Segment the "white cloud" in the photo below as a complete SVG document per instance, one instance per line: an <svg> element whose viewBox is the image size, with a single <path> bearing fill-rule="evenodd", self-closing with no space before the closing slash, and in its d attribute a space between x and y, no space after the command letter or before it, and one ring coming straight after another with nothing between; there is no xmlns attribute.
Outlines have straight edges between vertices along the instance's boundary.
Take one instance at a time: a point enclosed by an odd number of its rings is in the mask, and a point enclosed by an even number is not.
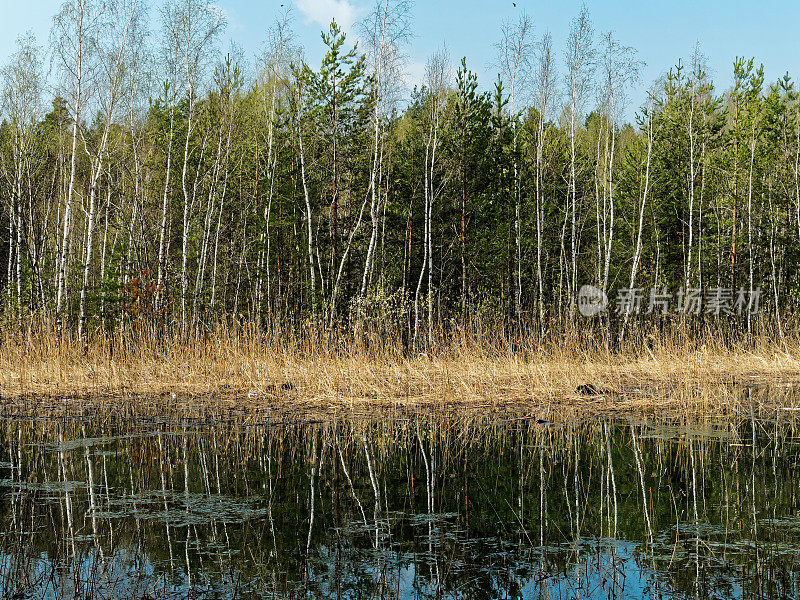
<svg viewBox="0 0 800 600"><path fill-rule="evenodd" d="M295 0L296 6L307 19L327 29L332 19L346 32L351 32L357 17L358 9L348 0Z"/></svg>

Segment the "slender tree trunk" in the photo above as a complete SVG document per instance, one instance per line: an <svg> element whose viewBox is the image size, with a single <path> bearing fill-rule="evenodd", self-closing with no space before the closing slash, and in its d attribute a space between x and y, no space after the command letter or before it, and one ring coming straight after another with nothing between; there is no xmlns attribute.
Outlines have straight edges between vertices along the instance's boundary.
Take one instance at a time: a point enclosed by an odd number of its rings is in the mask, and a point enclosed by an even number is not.
<svg viewBox="0 0 800 600"><path fill-rule="evenodd" d="M691 96L688 126L689 148L689 205L688 236L687 254L684 281L684 286L687 291L690 287L693 274L692 267L692 260L694 225L695 180L695 146L694 123L695 101L695 92L693 88L690 90Z"/></svg>
<svg viewBox="0 0 800 600"><path fill-rule="evenodd" d="M415 291L414 302L414 325L413 344L416 348L419 328L419 309L420 293L428 265L429 241L428 233L429 229L429 219L430 207L429 194L430 190L429 185L429 174L428 165L430 158L430 148L432 140L432 130L426 145L424 169L424 206L423 237L424 245L422 266Z"/></svg>
<svg viewBox="0 0 800 600"><path fill-rule="evenodd" d="M164 282L166 274L167 248L167 238L166 240L167 227L168 207L172 154L172 148L174 132L174 105L170 105L170 115L169 134L167 146L166 166L164 184L164 188L162 204L161 218L157 275L157 293L161 296L163 292Z"/></svg>
<svg viewBox="0 0 800 600"><path fill-rule="evenodd" d="M96 207L97 185L93 184L90 191L89 208L86 237L85 259L84 264L83 281L80 294L80 311L78 330L78 340L82 339L85 330L86 308L85 304L92 258L93 253L94 233L96 214Z"/></svg>
<svg viewBox="0 0 800 600"><path fill-rule="evenodd" d="M193 95L193 91L190 87L189 96L189 107L187 121L187 129L184 147L184 154L181 179L183 195L182 259L181 264L181 329L184 335L187 333L187 315L186 298L188 290L188 252L191 204L189 191L187 184L188 165L190 150L190 143L192 131L193 107L194 109Z"/></svg>
<svg viewBox="0 0 800 600"><path fill-rule="evenodd" d="M118 49L111 64L105 65L109 78L107 82L108 88L107 108L105 113L102 134L96 153L92 160L92 170L90 189L90 205L88 218L83 281L81 286L79 315L78 338L82 339L85 328L86 312L86 298L93 255L93 239L96 216L96 211L98 188L104 165L104 157L107 151L107 146L111 128L113 123L115 107L118 96L126 54L126 47L131 26L136 16L138 3L134 2L131 9Z"/></svg>
<svg viewBox="0 0 800 600"><path fill-rule="evenodd" d="M302 131L300 129L300 123L301 115L298 105L298 129L297 133L298 137L302 184L305 202L307 230L307 252L311 284L310 294L312 302L312 313L313 319L316 325L318 310L317 311L316 279L314 261L313 240L312 213L305 169L305 160Z"/></svg>
<svg viewBox="0 0 800 600"><path fill-rule="evenodd" d="M644 219L644 213L649 191L651 170L650 171L653 142L653 114L648 115L647 132L647 151L644 186L639 207L637 234L630 279L628 288L633 290L641 256ZM623 324L620 336L621 341L624 339L629 317L629 312L625 311L623 319ZM656 267L656 276L657 278L658 267Z"/></svg>
<svg viewBox="0 0 800 600"><path fill-rule="evenodd" d="M372 227L361 285L360 295L363 299L366 295L368 280L374 258L375 247L377 243L380 207L380 198L377 190L378 186L377 178L379 172L382 154L379 150L381 133L380 128L380 109L382 100L383 68L387 29L387 21L389 14L389 0L386 0L382 13L379 37L376 52L374 73L376 94L373 115L373 156L369 187L369 192L371 197L370 214Z"/></svg>
<svg viewBox="0 0 800 600"><path fill-rule="evenodd" d="M750 159L748 177L748 246L749 280L749 289L751 293L754 288L754 275L753 254L752 231L752 203L753 183L754 157L756 145L755 140L755 125L753 125L753 129L750 146ZM751 334L751 321L752 313L748 306L747 315L747 324L748 334Z"/></svg>
<svg viewBox="0 0 800 600"><path fill-rule="evenodd" d="M76 178L77 154L78 135L81 116L84 41L84 20L86 4L86 0L78 0L79 14L78 28L76 38L77 48L75 78L75 91L73 109L73 119L69 184L64 212L62 241L59 262L57 299L56 304L57 324L58 332L63 331L64 305L66 294L66 274L72 204L74 194Z"/></svg>
<svg viewBox="0 0 800 600"><path fill-rule="evenodd" d="M615 205L614 190L613 169L616 143L615 130L614 132L615 124L612 120L610 124L610 145L607 170L608 205L609 213L608 232L606 246L605 262L602 283L602 289L604 293L608 293L610 267L612 255L615 223Z"/></svg>

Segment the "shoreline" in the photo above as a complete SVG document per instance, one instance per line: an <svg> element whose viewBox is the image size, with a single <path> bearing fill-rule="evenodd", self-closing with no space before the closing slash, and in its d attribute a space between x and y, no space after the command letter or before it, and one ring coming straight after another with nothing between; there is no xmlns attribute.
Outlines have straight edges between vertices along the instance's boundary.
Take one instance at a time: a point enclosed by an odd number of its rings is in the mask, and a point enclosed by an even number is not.
<svg viewBox="0 0 800 600"><path fill-rule="evenodd" d="M778 349L775 345L749 349L670 348L647 350L645 358L632 353L576 352L570 355L544 351L495 353L457 347L433 356L406 357L385 355L280 352L263 345L214 341L203 347L173 345L159 351L139 350L121 358L97 344L81 351L73 344L54 346L33 338L25 345L4 343L0 352L0 394L5 405L19 405L56 400L78 406L84 401L102 398L108 405L147 404L164 407L211 406L255 410L278 406L282 411L349 412L408 410L458 410L468 413L514 411L552 420L568 414L588 415L605 414L631 415L648 413L705 416L746 414L754 405L790 409L800 408L800 353Z"/></svg>

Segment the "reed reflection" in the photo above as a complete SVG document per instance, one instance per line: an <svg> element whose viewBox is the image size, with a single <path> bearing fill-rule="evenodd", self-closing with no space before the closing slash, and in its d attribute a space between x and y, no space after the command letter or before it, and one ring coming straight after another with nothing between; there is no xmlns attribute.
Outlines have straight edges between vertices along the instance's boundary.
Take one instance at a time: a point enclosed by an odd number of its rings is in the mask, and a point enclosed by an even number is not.
<svg viewBox="0 0 800 600"><path fill-rule="evenodd" d="M427 417L246 426L112 420L99 425L80 419L60 421L6 420L0 430L0 513L4 532L0 540L0 591L4 597L162 598L205 593L213 597L484 598L796 597L799 589L800 525L797 508L798 436L792 420L752 418L736 423L642 422L598 419L583 423L545 424L524 417L505 422Z"/></svg>

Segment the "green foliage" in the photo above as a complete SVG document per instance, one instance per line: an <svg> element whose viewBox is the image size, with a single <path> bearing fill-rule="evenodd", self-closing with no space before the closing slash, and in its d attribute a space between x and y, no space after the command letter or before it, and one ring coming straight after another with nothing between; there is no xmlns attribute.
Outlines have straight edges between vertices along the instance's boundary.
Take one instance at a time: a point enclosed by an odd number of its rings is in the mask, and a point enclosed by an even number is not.
<svg viewBox="0 0 800 600"><path fill-rule="evenodd" d="M286 43L276 48L255 80L249 82L236 55L227 55L189 92L173 72L152 98L140 98L130 81L111 129L98 184L94 252L86 292L89 315L100 314L111 327L129 317L122 303L128 283L146 271L155 281L161 297L186 304L192 325L236 315L300 328L314 317L343 331L379 331L389 321L411 338L420 317L413 307L430 300L432 324L465 323L483 310L518 331L535 322L539 331L571 321L571 135L569 115L552 106L544 116L515 99L519 112L511 115L507 83L500 78L487 92L463 59L452 82L431 63L428 84L413 91L407 104L391 102L367 70L367 60L334 21L320 38L326 52L318 68L312 68ZM791 312L800 292L800 168L800 99L789 75L770 85L753 59L736 58L730 90L718 92L697 56L689 68L680 63L663 78L633 124L618 122L618 107L606 97L576 121L576 258L578 283L604 284L611 300L633 277L636 287L762 287L762 307L772 313ZM101 112L79 125L75 159L75 210L64 237L64 205L71 175L73 106L57 96L26 134L19 119L5 118L0 127L0 285L7 314L54 310L61 251L66 247L67 321L72 321L86 253L91 168L104 128ZM620 320L611 314L603 323L616 328ZM642 245L632 274L639 236Z"/></svg>

